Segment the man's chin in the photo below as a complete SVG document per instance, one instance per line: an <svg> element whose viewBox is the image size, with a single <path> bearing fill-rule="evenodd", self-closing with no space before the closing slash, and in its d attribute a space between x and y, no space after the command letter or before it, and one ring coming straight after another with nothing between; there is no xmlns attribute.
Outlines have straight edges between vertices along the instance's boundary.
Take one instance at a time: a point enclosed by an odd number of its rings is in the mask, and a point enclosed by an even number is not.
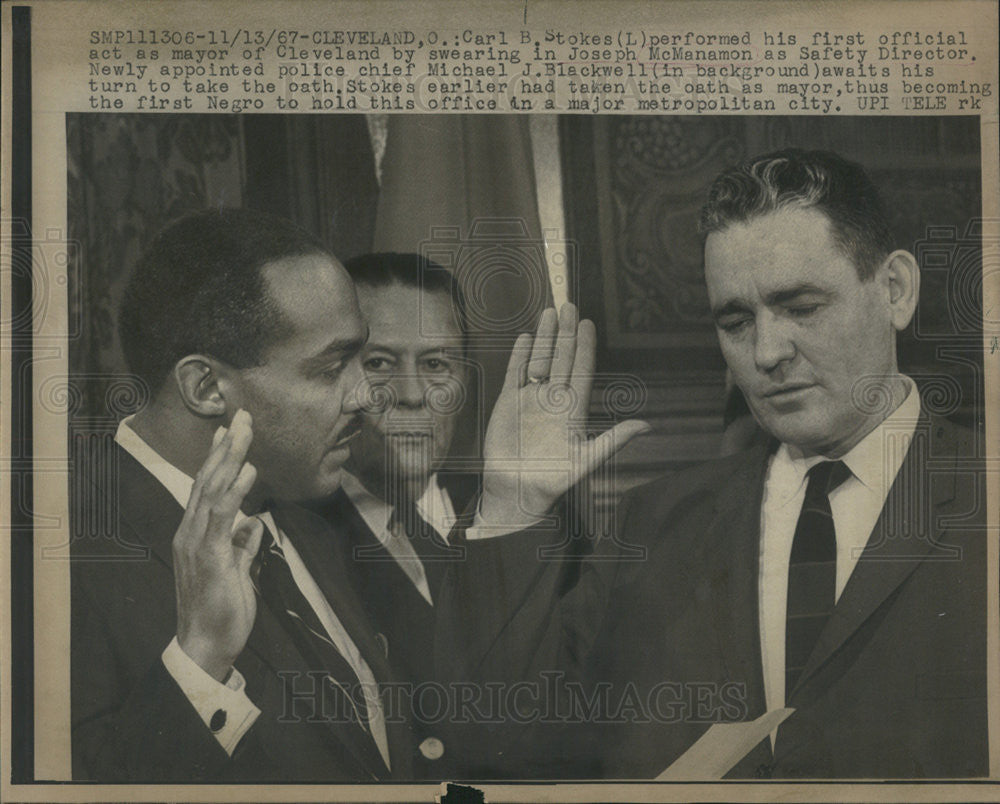
<svg viewBox="0 0 1000 804"><path fill-rule="evenodd" d="M434 470L426 465L418 465L411 466L400 465L398 468L397 477L402 484L412 487L421 487L425 486Z"/></svg>
<svg viewBox="0 0 1000 804"><path fill-rule="evenodd" d="M827 427L822 423L816 423L815 417L806 415L804 411L798 413L765 417L760 417L761 427L781 442L809 451L815 451L826 443L828 439Z"/></svg>
<svg viewBox="0 0 1000 804"><path fill-rule="evenodd" d="M806 455L816 455L830 457L836 457L836 443L831 439L830 434L826 429L802 428L789 428L771 433L781 442L796 448Z"/></svg>
<svg viewBox="0 0 1000 804"><path fill-rule="evenodd" d="M386 488L399 487L406 487L410 493L420 493L426 487L427 483L435 468L429 456L410 459L403 457L396 461L391 469L385 471Z"/></svg>
<svg viewBox="0 0 1000 804"><path fill-rule="evenodd" d="M339 463L335 468L324 467L323 471L313 478L302 478L300 482L295 484L286 481L283 485L284 491L281 499L295 503L317 501L332 496L341 487L341 467Z"/></svg>
<svg viewBox="0 0 1000 804"><path fill-rule="evenodd" d="M413 439L412 442L401 442L397 440L393 441L391 456L394 466L398 467L399 471L408 475L418 474L424 472L436 462L433 444L427 439Z"/></svg>

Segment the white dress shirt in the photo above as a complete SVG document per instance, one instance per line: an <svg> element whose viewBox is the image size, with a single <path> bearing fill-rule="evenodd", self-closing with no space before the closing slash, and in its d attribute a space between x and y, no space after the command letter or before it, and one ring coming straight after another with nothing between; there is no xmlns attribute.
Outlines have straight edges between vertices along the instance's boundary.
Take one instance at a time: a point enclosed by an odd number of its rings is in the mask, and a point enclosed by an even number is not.
<svg viewBox="0 0 1000 804"><path fill-rule="evenodd" d="M163 652L162 659L165 666L207 726L216 712L222 710L226 715L224 726L213 734L230 756L237 744L261 712L246 696L243 676L234 667L225 683L218 682L184 653L175 637ZM366 700L369 728L386 765L391 769L384 715L376 681L370 668L287 537L276 525L270 513L266 512L258 517L270 531L283 552L295 583L316 614L336 648L350 665L357 676ZM114 440L162 484L182 508L186 508L194 482L192 478L163 458L129 426L130 417L120 423ZM239 511L234 524L238 524L247 517Z"/></svg>
<svg viewBox="0 0 1000 804"><path fill-rule="evenodd" d="M760 639L767 710L781 709L785 704L785 629L789 564L793 538L806 491L806 474L811 467L825 459L821 456L806 456L793 447L783 443L771 458L766 475L761 513L761 534L759 563ZM921 407L919 393L911 379L905 378L909 386L907 395L898 408L842 458L851 475L828 496L836 534L836 598L840 597L869 539L911 442Z"/></svg>
<svg viewBox="0 0 1000 804"><path fill-rule="evenodd" d="M343 471L341 484L345 493L371 531L396 561L428 603L433 605L433 600L423 564L406 535L389 527L393 507L369 492L355 475ZM449 495L438 483L437 475L433 473L425 490L416 503L417 513L447 542L448 536L457 519Z"/></svg>

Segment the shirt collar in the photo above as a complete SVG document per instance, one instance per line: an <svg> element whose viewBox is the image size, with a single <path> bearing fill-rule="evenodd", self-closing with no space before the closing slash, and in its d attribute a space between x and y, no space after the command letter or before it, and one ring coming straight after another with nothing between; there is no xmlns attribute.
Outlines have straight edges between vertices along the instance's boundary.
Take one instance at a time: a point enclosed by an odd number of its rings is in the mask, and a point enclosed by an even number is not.
<svg viewBox="0 0 1000 804"><path fill-rule="evenodd" d="M845 455L841 459L859 481L870 490L883 490L892 483L901 466L914 432L921 408L920 394L910 377L902 376L907 385L907 394L899 406ZM804 455L797 449L782 442L772 460L769 475L769 490L775 494L779 505L786 503L796 496L810 468L826 459L817 455Z"/></svg>
<svg viewBox="0 0 1000 804"><path fill-rule="evenodd" d="M341 475L341 487L350 501L355 507L366 522L382 524L380 530L384 531L387 527L392 507L368 491L355 476L343 469Z"/></svg>
<svg viewBox="0 0 1000 804"><path fill-rule="evenodd" d="M187 506L193 485L193 478L166 460L131 428L132 415L120 422L116 432L115 441L159 481L183 508Z"/></svg>
<svg viewBox="0 0 1000 804"><path fill-rule="evenodd" d="M186 508L192 491L194 479L166 460L129 425L135 416L129 416L120 422L115 435L115 441L155 478L171 495L182 508ZM278 543L282 544L282 535L274 522L270 510L258 515L274 536ZM237 511L235 524L239 524L247 516L241 511Z"/></svg>
<svg viewBox="0 0 1000 804"><path fill-rule="evenodd" d="M372 529L377 530L374 526L378 525L381 531L387 530L392 511L392 506L369 492L357 477L343 469L341 476L341 486L348 498ZM441 499L443 493L439 486L437 473L431 475L424 491L416 503L416 507L421 516L438 531L444 526L447 534L450 524L439 521L447 514L442 510Z"/></svg>
<svg viewBox="0 0 1000 804"><path fill-rule="evenodd" d="M842 458L853 474L868 488L874 490L884 489L891 484L900 468L913 436L921 408L919 392L911 379L904 377L907 383L907 395L899 406L870 433Z"/></svg>

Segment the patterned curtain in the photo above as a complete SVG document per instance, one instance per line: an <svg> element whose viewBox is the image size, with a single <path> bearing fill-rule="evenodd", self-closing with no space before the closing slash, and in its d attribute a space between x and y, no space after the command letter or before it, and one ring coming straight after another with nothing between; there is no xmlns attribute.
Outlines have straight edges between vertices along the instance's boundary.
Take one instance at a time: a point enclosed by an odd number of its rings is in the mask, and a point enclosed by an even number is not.
<svg viewBox="0 0 1000 804"><path fill-rule="evenodd" d="M384 154L380 164L381 184L374 234L375 251L418 252L453 271L465 295L470 328L470 358L478 376L470 392L478 401L466 407L479 415L460 419L453 449L454 457L473 457L478 454L479 441L502 382L511 347L518 332L533 329L539 313L552 299L538 209L528 119L514 115L394 115L388 120Z"/></svg>
<svg viewBox="0 0 1000 804"><path fill-rule="evenodd" d="M344 114L300 115L255 115L242 118L246 165L245 206L288 218L313 233L329 246L340 260L371 251L379 189L369 131L364 115Z"/></svg>

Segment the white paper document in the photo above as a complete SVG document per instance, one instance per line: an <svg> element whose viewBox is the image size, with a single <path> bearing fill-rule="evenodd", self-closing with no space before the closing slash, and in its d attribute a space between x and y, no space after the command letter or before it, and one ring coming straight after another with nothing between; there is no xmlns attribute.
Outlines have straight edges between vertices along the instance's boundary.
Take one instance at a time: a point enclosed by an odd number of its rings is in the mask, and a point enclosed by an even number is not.
<svg viewBox="0 0 1000 804"><path fill-rule="evenodd" d="M783 708L770 711L753 721L732 723L718 723L711 726L688 750L657 777L655 781L719 780L752 749L780 725L795 709Z"/></svg>

